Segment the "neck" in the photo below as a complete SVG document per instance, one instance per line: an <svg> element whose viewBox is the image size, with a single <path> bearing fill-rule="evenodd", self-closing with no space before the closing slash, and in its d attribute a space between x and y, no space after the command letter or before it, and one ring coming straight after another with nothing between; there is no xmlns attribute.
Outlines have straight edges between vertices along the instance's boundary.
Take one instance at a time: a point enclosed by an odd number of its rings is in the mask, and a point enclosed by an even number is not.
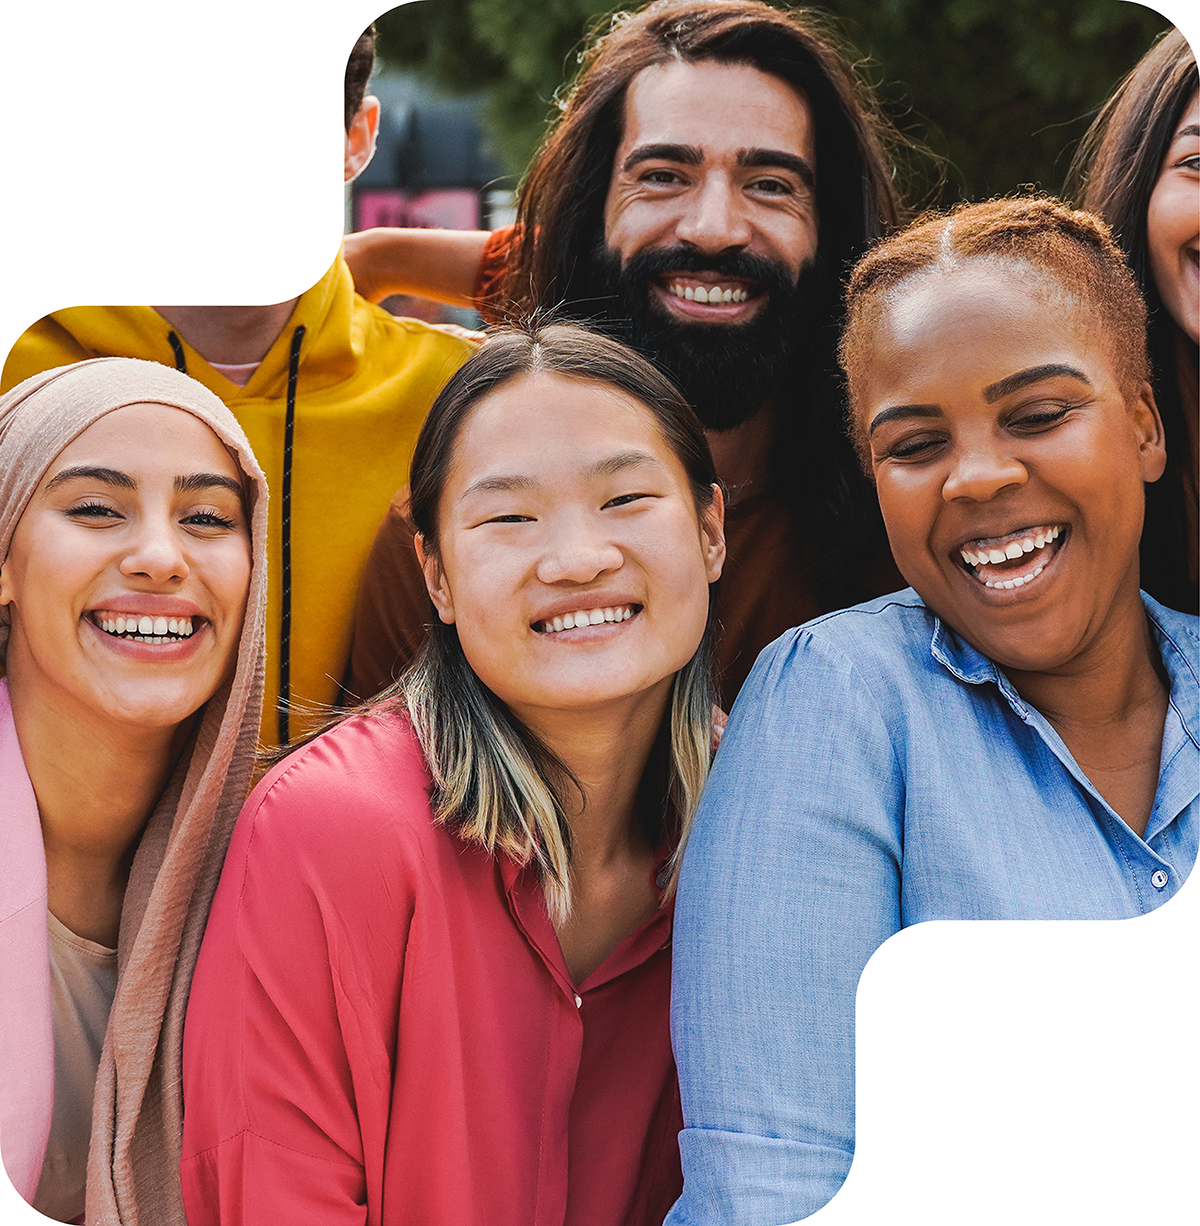
<svg viewBox="0 0 1200 1226"><path fill-rule="evenodd" d="M261 361L282 331L298 299L294 298L285 302L263 306L159 306L154 308L207 362L228 365L238 365Z"/></svg>
<svg viewBox="0 0 1200 1226"><path fill-rule="evenodd" d="M728 494L726 506L731 507L767 489L770 477L770 454L775 441L776 423L773 402L768 402L746 421L730 430L719 432L708 430L706 434L717 473Z"/></svg>
<svg viewBox="0 0 1200 1226"><path fill-rule="evenodd" d="M136 845L191 725L150 729L125 727L113 721L83 718L66 704L28 700L18 677L9 677L14 722L25 766L37 800L46 854L49 908L75 934L111 947L116 945L125 886Z"/></svg>
<svg viewBox="0 0 1200 1226"><path fill-rule="evenodd" d="M1021 696L1044 715L1061 734L1063 727L1109 727L1120 724L1149 703L1156 703L1169 689L1140 595L1136 591L1106 618L1104 632L1065 668L1054 672L1025 672L1005 669L1007 675Z"/></svg>
<svg viewBox="0 0 1200 1226"><path fill-rule="evenodd" d="M574 878L625 854L648 850L636 809L637 793L669 701L673 677L668 677L650 690L610 708L573 714L567 719L561 711L544 716L521 713L521 717L572 774L582 787L582 796L566 815L572 836L572 873Z"/></svg>

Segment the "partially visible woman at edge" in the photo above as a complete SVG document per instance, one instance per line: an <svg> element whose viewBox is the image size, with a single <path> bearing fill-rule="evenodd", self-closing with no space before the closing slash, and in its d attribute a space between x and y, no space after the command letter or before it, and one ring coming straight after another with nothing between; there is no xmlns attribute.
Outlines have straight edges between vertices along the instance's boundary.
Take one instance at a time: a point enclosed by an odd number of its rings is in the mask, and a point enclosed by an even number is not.
<svg viewBox="0 0 1200 1226"><path fill-rule="evenodd" d="M1200 330L1200 106L1195 55L1180 30L1171 30L1145 55L1105 105L1082 142L1070 176L1081 192L1081 206L1107 220L1126 254L1148 307L1148 344L1154 371L1155 396L1165 430L1168 464L1162 480L1147 488L1146 524L1140 553L1143 589L1168 606L1195 614L1200 606L1200 534L1198 530L1198 491L1200 487L1200 396L1198 369Z"/></svg>
<svg viewBox="0 0 1200 1226"><path fill-rule="evenodd" d="M450 379L425 421L412 462L412 510L436 621L422 653L397 686L278 763L259 785L239 820L197 967L185 1037L184 1197L191 1226L306 1222L457 1226L658 1226L681 1187L677 1134L682 1125L668 1026L673 862L707 772L712 742L711 593L723 562L722 499L699 423L674 387L638 355L571 324L497 334Z"/></svg>
<svg viewBox="0 0 1200 1226"><path fill-rule="evenodd" d="M5 1167L19 1194L53 1220L83 1222L91 1224L185 1226L178 1179L182 1024L190 977L226 843L249 784L262 693L266 487L242 430L217 398L188 377L150 362L105 357L51 370L23 382L0 400L0 666L0 914L0 1132Z"/></svg>

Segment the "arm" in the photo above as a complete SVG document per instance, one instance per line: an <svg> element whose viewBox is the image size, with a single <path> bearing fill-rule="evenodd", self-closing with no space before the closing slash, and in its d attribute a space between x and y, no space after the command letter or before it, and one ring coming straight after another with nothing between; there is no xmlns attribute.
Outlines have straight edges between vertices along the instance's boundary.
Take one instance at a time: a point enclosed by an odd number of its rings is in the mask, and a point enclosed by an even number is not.
<svg viewBox="0 0 1200 1226"><path fill-rule="evenodd" d="M490 232L380 227L346 235L343 241L343 255L351 270L357 292L376 304L392 294L410 294L459 306L472 307L480 264Z"/></svg>
<svg viewBox="0 0 1200 1226"><path fill-rule="evenodd" d="M902 783L887 729L864 682L843 654L799 629L764 651L736 704L687 847L676 910L672 1024L686 1123L680 1140L686 1188L668 1220L672 1225L788 1223L815 1211L837 1191L848 1172L853 1152L854 1001L859 974L873 951L900 926Z"/></svg>

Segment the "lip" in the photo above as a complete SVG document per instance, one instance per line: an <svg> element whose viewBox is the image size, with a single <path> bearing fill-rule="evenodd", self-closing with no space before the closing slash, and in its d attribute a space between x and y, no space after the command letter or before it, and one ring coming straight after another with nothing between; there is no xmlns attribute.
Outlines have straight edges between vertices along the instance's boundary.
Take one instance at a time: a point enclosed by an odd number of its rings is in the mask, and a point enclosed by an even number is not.
<svg viewBox="0 0 1200 1226"><path fill-rule="evenodd" d="M734 277L723 278L715 274L683 273L668 273L651 282L652 291L665 308L677 316L699 322L740 322L751 318L764 308L769 296L759 284ZM717 285L731 289L742 289L749 295L745 301L736 302L706 303L692 301L676 296L669 287L673 285L707 287Z"/></svg>
<svg viewBox="0 0 1200 1226"><path fill-rule="evenodd" d="M143 643L136 640L118 638L105 632L86 615L79 620L102 648L124 658L141 662L150 662L159 664L184 662L192 658L211 635L211 623L197 614L191 616L195 619L194 632L189 638L170 643L158 644ZM116 612L138 612L143 610L135 606L122 611L109 603L99 607Z"/></svg>
<svg viewBox="0 0 1200 1226"><path fill-rule="evenodd" d="M145 614L153 616L204 618L203 610L194 603L171 596L150 593L142 595L126 594L98 600L84 612L88 614L105 611L121 614Z"/></svg>

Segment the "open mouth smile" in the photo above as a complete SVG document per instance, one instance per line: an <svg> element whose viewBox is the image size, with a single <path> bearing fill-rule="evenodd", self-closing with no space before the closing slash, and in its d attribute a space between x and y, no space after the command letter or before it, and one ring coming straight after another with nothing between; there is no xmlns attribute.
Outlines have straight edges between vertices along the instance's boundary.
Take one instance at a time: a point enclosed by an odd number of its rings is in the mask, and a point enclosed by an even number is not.
<svg viewBox="0 0 1200 1226"><path fill-rule="evenodd" d="M118 614L103 610L96 610L89 614L91 622L106 634L118 639L157 645L178 643L190 639L195 632L195 620L191 617L168 617L150 615Z"/></svg>
<svg viewBox="0 0 1200 1226"><path fill-rule="evenodd" d="M959 550L964 568L983 586L994 589L1012 590L1026 585L1037 579L1065 542L1067 526L1060 524L1021 528L1002 537L978 539L966 542Z"/></svg>
<svg viewBox="0 0 1200 1226"><path fill-rule="evenodd" d="M660 294L679 313L699 319L735 319L759 308L766 292L760 284L733 277L710 276L703 278L695 274L670 273L654 283Z"/></svg>
<svg viewBox="0 0 1200 1226"><path fill-rule="evenodd" d="M629 620L641 611L641 606L634 604L588 609L583 609L532 623L532 627L538 634L555 634L563 631L610 623L617 623Z"/></svg>

